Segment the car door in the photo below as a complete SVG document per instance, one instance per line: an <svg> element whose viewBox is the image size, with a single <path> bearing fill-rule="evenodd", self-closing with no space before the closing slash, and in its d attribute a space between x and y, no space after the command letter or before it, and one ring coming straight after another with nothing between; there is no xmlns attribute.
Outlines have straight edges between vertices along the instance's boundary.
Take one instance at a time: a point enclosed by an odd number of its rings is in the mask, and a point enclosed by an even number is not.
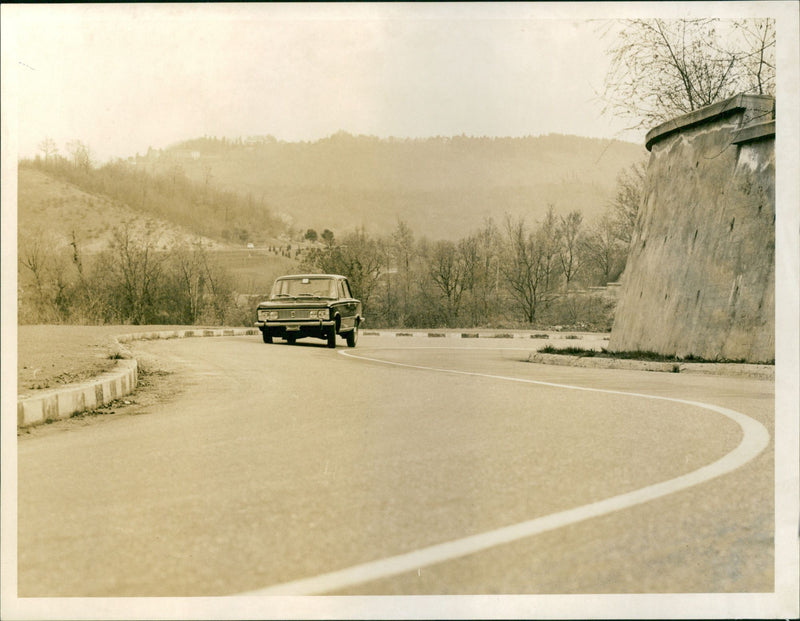
<svg viewBox="0 0 800 621"><path fill-rule="evenodd" d="M355 324L355 320L357 313L357 301L353 299L350 291L348 282L343 279L338 281L338 288L339 298L341 302L340 310L341 316L341 326L340 330L349 330L353 328Z"/></svg>

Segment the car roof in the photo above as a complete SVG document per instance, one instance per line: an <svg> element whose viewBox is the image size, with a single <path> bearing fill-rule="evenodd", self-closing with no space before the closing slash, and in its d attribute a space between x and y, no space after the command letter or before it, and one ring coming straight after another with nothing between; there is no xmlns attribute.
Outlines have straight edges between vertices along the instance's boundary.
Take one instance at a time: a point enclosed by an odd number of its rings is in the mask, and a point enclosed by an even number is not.
<svg viewBox="0 0 800 621"><path fill-rule="evenodd" d="M333 274L292 274L278 277L277 280L287 279L310 278L321 278L342 279L346 279L346 277L341 275Z"/></svg>

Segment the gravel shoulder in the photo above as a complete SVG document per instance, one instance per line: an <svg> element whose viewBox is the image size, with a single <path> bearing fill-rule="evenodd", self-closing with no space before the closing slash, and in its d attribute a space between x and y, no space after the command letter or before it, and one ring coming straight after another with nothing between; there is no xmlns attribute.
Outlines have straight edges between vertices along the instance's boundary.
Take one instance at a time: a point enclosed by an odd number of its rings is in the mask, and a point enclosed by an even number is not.
<svg viewBox="0 0 800 621"><path fill-rule="evenodd" d="M17 389L20 396L34 393L39 390L56 388L63 385L86 380L111 369L115 363L115 356L122 354L112 337L125 333L196 328L201 326L163 326L149 325L141 326L119 325L91 326L73 325L21 325L17 331Z"/></svg>

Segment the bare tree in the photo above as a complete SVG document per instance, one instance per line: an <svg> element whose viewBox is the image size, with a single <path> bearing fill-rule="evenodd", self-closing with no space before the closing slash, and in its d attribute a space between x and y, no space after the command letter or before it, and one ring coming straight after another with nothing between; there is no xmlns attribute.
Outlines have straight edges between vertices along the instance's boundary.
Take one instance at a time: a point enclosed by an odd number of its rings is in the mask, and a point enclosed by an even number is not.
<svg viewBox="0 0 800 621"><path fill-rule="evenodd" d="M509 287L510 293L518 310L522 313L528 323L534 324L540 303L545 299L551 272L549 243L541 227L536 231L531 231L522 218L515 220L506 216L506 246L501 266L501 271Z"/></svg>
<svg viewBox="0 0 800 621"><path fill-rule="evenodd" d="M20 267L27 268L33 278L32 284L34 293L33 300L33 317L25 317L26 320L45 321L49 320L50 299L48 282L47 267L48 260L47 253L49 246L40 233L28 236L19 236L18 260ZM20 295L20 303L24 296ZM21 277L20 282L25 283Z"/></svg>
<svg viewBox="0 0 800 621"><path fill-rule="evenodd" d="M559 237L558 256L561 268L565 281L565 288L568 292L570 284L580 270L581 266L581 256L580 250L581 229L583 221L583 217L580 211L572 211L566 217L561 216L559 220Z"/></svg>
<svg viewBox="0 0 800 621"><path fill-rule="evenodd" d="M558 270L559 264L560 232L559 221L555 215L553 205L551 204L544 219L535 232L535 238L541 254L541 269L543 277L543 292L550 293L557 285ZM549 295L543 300L549 305Z"/></svg>
<svg viewBox="0 0 800 621"><path fill-rule="evenodd" d="M594 275L595 282L600 285L604 285L618 278L624 268L627 255L627 245L622 244L616 234L616 228L613 218L610 213L605 213L593 227L589 234L584 238L581 246L588 267Z"/></svg>
<svg viewBox="0 0 800 621"><path fill-rule="evenodd" d="M185 171L183 166L180 162L176 162L168 167L167 174L170 180L170 190L169 192L170 196L174 195L178 181L185 180Z"/></svg>
<svg viewBox="0 0 800 621"><path fill-rule="evenodd" d="M44 155L45 162L49 161L51 156L55 156L58 152L58 148L55 142L52 138L46 137L39 143L38 148Z"/></svg>
<svg viewBox="0 0 800 621"><path fill-rule="evenodd" d="M738 38L738 45L732 45L729 53L737 58L738 79L742 82L750 85L750 90L759 94L774 94L775 90L776 58L776 32L774 19L742 19L734 22L734 31Z"/></svg>
<svg viewBox="0 0 800 621"><path fill-rule="evenodd" d="M463 255L454 242L444 240L435 242L431 247L428 262L429 278L444 296L445 304L445 310L448 326L453 326L458 318L461 301L465 288L465 267Z"/></svg>
<svg viewBox="0 0 800 621"><path fill-rule="evenodd" d="M202 266L201 276L204 282L204 300L208 298L215 321L220 325L224 325L233 294L233 288L229 274L222 268L216 259L212 259L207 252L201 249L195 254Z"/></svg>
<svg viewBox="0 0 800 621"><path fill-rule="evenodd" d="M21 308L25 308L21 318L25 321L49 322L66 320L69 314L69 282L65 270L66 264L60 251L55 236L46 232L38 231L28 235L19 235L18 264L29 272L32 277L33 296L27 295L20 295ZM28 278L21 278L22 292L26 293ZM22 302L29 302L30 306L24 306Z"/></svg>
<svg viewBox="0 0 800 621"><path fill-rule="evenodd" d="M616 237L625 244L630 244L644 193L644 188L646 176L646 162L636 162L628 168L621 171L617 178L615 193L609 204L612 215L612 219Z"/></svg>
<svg viewBox="0 0 800 621"><path fill-rule="evenodd" d="M633 19L623 21L615 40L608 50L611 65L605 79L603 98L605 105L604 112L633 120L632 128L649 128L677 116L725 99L739 92L754 92L771 94L774 86L774 24L768 19L761 27L752 19L733 23L710 18L694 19L683 18L674 20L654 19Z"/></svg>
<svg viewBox="0 0 800 621"><path fill-rule="evenodd" d="M70 154L72 158L74 166L82 171L87 172L91 169L92 163L92 156L90 148L80 140L75 139L68 142L67 145L67 150Z"/></svg>
<svg viewBox="0 0 800 621"><path fill-rule="evenodd" d="M141 240L135 238L129 224L125 223L113 232L110 249L105 262L110 282L116 284L108 287L107 292L109 296L108 303L115 308L118 319L138 325L153 322L157 310L159 287L161 283L163 258L157 255L148 236Z"/></svg>
<svg viewBox="0 0 800 621"><path fill-rule="evenodd" d="M170 254L174 270L174 276L177 282L172 297L178 302L181 321L190 324L196 324L203 312L206 284L207 262L202 243L198 241L193 243L191 247L185 245L173 248Z"/></svg>
<svg viewBox="0 0 800 621"><path fill-rule="evenodd" d="M490 316L493 309L494 311L500 298L499 287L500 276L499 261L500 234L492 218L486 218L483 226L474 237L477 245L478 259L473 280L472 291L476 307L476 313L473 318L473 324L481 320L487 320Z"/></svg>
<svg viewBox="0 0 800 621"><path fill-rule="evenodd" d="M79 319L84 322L94 322L99 320L110 310L105 307L103 297L98 291L97 280L92 273L88 275L84 267L81 249L76 231L72 230L69 245L71 249L71 261L77 273L77 278L74 286L71 312L73 319Z"/></svg>
<svg viewBox="0 0 800 621"><path fill-rule="evenodd" d="M412 312L412 284L414 267L415 245L414 235L411 229L405 221L398 219L397 225L390 238L391 261L396 269L399 283L399 297L398 308L400 324L403 325Z"/></svg>

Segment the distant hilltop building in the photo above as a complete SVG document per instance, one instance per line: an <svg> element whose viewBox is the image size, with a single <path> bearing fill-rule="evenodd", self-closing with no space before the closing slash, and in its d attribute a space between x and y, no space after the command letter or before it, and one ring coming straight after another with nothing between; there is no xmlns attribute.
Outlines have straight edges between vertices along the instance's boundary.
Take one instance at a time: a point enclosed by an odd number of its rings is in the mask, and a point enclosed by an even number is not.
<svg viewBox="0 0 800 621"><path fill-rule="evenodd" d="M775 102L771 96L739 95L664 123L647 133L646 146L651 153L646 176L646 185L620 294L609 345L611 351L645 350L670 355L763 362L774 360L775 306Z"/></svg>

